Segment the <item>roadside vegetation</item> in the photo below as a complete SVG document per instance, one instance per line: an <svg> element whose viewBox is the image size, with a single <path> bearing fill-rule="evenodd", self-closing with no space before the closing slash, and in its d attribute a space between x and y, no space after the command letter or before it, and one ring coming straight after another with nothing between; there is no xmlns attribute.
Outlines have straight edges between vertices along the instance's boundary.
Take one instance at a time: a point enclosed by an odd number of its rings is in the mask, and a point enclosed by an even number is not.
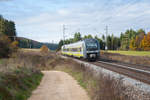
<svg viewBox="0 0 150 100"><path fill-rule="evenodd" d="M16 69L15 69L8 72L1 72L0 77L0 100L27 100L27 99L31 94L33 89L34 89L38 86L40 82L42 77L42 73L39 71L32 68L21 67Z"/></svg>
<svg viewBox="0 0 150 100"><path fill-rule="evenodd" d="M19 51L14 53L8 58L1 58L0 61L0 100L27 100L27 98L31 95L32 91L33 90L38 86L41 80L43 75L39 69L37 68L36 68L38 64L37 62L34 62L35 58L39 56L37 55L33 55L37 53L36 52L32 55L29 53L23 52L19 50Z"/></svg>

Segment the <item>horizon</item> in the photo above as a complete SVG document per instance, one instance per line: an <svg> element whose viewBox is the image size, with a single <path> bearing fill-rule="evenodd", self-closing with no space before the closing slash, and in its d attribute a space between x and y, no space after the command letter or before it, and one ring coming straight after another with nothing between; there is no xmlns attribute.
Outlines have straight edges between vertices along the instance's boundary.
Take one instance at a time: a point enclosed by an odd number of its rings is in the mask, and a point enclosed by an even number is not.
<svg viewBox="0 0 150 100"><path fill-rule="evenodd" d="M58 43L62 38L63 40L63 26L64 24L66 29L65 34L67 39L68 38L73 37L74 32L80 32L82 36L90 34L94 36L97 35L100 37L104 34L105 34L105 27L108 26L108 33L111 34L113 33L116 36L120 36L120 33L123 32L128 29L132 29L136 30L141 28L145 30L146 32L150 31L150 22L148 21L150 17L150 1L148 0L113 0L92 0L94 1L86 0L75 0L77 1L69 0L65 0L61 1L57 0L53 1L54 0L38 0L40 1L32 0L28 1L24 0L20 1L21 0L0 0L0 14L5 18L9 20L15 21L17 34L20 37L31 38L29 39L35 40L41 42L50 42L54 41L54 43Z"/></svg>

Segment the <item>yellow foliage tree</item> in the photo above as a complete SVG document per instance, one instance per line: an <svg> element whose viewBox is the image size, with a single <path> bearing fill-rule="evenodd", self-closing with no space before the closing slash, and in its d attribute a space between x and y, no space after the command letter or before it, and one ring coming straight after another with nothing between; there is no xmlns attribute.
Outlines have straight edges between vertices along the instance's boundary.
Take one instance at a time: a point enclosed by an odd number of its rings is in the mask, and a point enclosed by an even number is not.
<svg viewBox="0 0 150 100"><path fill-rule="evenodd" d="M136 44L134 39L133 38L130 42L129 48L132 50L136 50L137 49Z"/></svg>
<svg viewBox="0 0 150 100"><path fill-rule="evenodd" d="M11 44L12 48L15 50L19 49L18 48L18 46L19 42L17 41L13 41Z"/></svg>
<svg viewBox="0 0 150 100"><path fill-rule="evenodd" d="M46 45L44 45L40 48L40 52L45 53L46 53L50 50L49 49Z"/></svg>
<svg viewBox="0 0 150 100"><path fill-rule="evenodd" d="M135 40L134 38L130 41L130 45L129 46L131 50L142 50L141 43L141 42L143 39L145 34L143 33L141 33L135 37Z"/></svg>
<svg viewBox="0 0 150 100"><path fill-rule="evenodd" d="M17 47L18 43L17 41L11 42L11 41L6 35L0 34L0 58L6 57L10 57L13 53L17 51Z"/></svg>
<svg viewBox="0 0 150 100"><path fill-rule="evenodd" d="M150 51L150 31L148 34L144 36L144 38L141 43L141 48L142 46L143 50L148 51Z"/></svg>

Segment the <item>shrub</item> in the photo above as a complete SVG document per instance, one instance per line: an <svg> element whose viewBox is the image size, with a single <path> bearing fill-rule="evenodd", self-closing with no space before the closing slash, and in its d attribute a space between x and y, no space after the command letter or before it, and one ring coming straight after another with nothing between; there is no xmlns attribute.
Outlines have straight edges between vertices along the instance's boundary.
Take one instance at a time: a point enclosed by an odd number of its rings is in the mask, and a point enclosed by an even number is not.
<svg viewBox="0 0 150 100"><path fill-rule="evenodd" d="M17 41L11 42L11 41L7 36L0 34L0 58L5 57L9 57L13 52L17 51L17 46L18 42Z"/></svg>
<svg viewBox="0 0 150 100"><path fill-rule="evenodd" d="M44 53L48 53L49 49L46 45L44 45L40 48L40 52Z"/></svg>
<svg viewBox="0 0 150 100"><path fill-rule="evenodd" d="M0 76L0 100L27 100L27 99L31 94L32 90L36 88L39 84L41 80L43 75L39 70L34 70L36 69L30 68L21 67L17 69L16 70L5 73L1 73Z"/></svg>
<svg viewBox="0 0 150 100"><path fill-rule="evenodd" d="M14 53L15 52L18 50L18 46L19 42L18 41L14 41L11 43L11 47Z"/></svg>
<svg viewBox="0 0 150 100"><path fill-rule="evenodd" d="M0 36L0 58L3 57L8 57L11 52L10 47L10 45L11 41L9 40L7 36L1 35Z"/></svg>

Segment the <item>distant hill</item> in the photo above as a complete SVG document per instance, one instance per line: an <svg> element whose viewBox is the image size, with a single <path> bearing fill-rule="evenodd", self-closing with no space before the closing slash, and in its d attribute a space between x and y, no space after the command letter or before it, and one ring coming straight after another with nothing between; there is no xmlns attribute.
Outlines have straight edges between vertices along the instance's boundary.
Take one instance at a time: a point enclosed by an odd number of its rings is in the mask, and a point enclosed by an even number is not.
<svg viewBox="0 0 150 100"><path fill-rule="evenodd" d="M58 44L52 43L46 43L40 42L30 39L22 37L17 37L17 41L19 42L19 47L22 48L41 48L42 45L46 45L50 50L56 50L58 48Z"/></svg>

